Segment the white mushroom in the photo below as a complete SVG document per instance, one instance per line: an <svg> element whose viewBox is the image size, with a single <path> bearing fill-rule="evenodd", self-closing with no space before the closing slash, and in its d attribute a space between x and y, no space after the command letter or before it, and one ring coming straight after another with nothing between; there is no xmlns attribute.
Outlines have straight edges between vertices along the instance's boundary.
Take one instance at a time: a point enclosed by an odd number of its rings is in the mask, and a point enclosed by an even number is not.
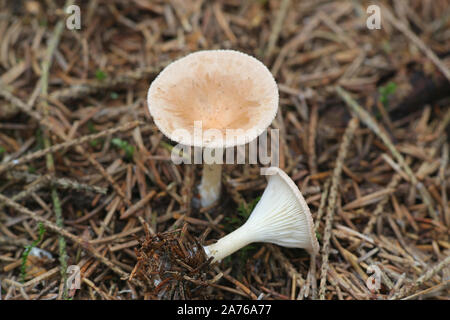
<svg viewBox="0 0 450 320"><path fill-rule="evenodd" d="M260 200L254 209L246 223L236 230L222 238L215 243L203 248L209 257L214 257L213 261L219 261L243 247L254 242L267 242L286 247L306 249L310 254L314 255L318 253L319 249L319 245L314 230L314 224L308 206L301 193L294 182L290 179L286 173L277 167L271 167L266 172L268 175L268 184Z"/></svg>
<svg viewBox="0 0 450 320"><path fill-rule="evenodd" d="M272 75L265 65L255 58L241 52L230 50L206 50L190 54L172 63L165 68L152 83L148 92L148 105L150 113L159 129L169 138L185 146L206 147L222 150L251 142L259 136L270 125L276 114L278 107L278 87ZM222 164L204 163L202 181L199 188L202 206L207 207L220 198ZM194 123L201 121L202 131L211 131L216 134L198 136L194 131ZM229 130L241 130L239 136L226 135ZM186 134L179 134L181 128Z"/></svg>

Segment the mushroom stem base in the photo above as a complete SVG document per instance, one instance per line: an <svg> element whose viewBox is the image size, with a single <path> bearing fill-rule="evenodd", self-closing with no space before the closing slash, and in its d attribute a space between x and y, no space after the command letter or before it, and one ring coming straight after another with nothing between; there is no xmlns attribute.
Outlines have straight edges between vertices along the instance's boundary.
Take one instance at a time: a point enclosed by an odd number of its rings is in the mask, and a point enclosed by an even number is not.
<svg viewBox="0 0 450 320"><path fill-rule="evenodd" d="M203 247L208 257L213 257L213 263L219 261L237 251L247 245L253 242L251 230L248 230L245 224L231 233L220 239L215 243L211 245Z"/></svg>
<svg viewBox="0 0 450 320"><path fill-rule="evenodd" d="M204 164L203 168L202 177L201 183L199 187L199 191L201 199L201 207L207 207L211 205L219 199L221 191L222 164Z"/></svg>

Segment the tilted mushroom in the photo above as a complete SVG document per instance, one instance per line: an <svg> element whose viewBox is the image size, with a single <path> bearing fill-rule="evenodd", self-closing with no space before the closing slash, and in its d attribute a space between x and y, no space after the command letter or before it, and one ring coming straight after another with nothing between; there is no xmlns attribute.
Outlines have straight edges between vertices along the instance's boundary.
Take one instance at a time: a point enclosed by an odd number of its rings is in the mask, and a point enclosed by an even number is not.
<svg viewBox="0 0 450 320"><path fill-rule="evenodd" d="M313 221L307 204L297 186L288 176L285 172L276 167L270 167L266 172L267 174L268 184L261 198L252 212L246 223L236 230L220 239L215 243L204 247L206 254L210 257L214 257L213 261L219 261L247 245L254 242L267 242L286 247L306 249L311 255L316 255L319 250L319 245L315 234Z"/></svg>
<svg viewBox="0 0 450 320"><path fill-rule="evenodd" d="M233 50L205 50L190 54L168 65L151 84L147 96L149 110L158 128L170 139L187 146L212 148L222 150L251 142L259 136L270 125L276 114L278 107L278 87L271 73L264 64L252 56ZM202 207L207 207L220 198L222 164L213 163L209 164L203 163L202 181L199 187ZM194 124L201 121L202 130L210 134L197 135ZM230 130L242 130L237 136L226 134Z"/></svg>

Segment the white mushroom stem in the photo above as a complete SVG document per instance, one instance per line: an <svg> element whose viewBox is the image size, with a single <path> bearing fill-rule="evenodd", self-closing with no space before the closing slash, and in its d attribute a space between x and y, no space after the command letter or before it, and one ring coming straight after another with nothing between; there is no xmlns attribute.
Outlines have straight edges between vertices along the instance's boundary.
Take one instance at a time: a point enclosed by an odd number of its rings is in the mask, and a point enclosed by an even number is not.
<svg viewBox="0 0 450 320"><path fill-rule="evenodd" d="M213 262L219 261L237 251L247 245L254 241L251 236L251 232L248 231L245 224L236 230L220 239L215 243L211 245L203 247L207 256L210 257L214 257Z"/></svg>
<svg viewBox="0 0 450 320"><path fill-rule="evenodd" d="M207 207L211 205L219 199L221 191L222 164L204 164L203 168L201 184L199 186L199 192L201 199L201 207Z"/></svg>
<svg viewBox="0 0 450 320"><path fill-rule="evenodd" d="M308 207L300 192L295 184L284 172L277 168L270 168L269 171L273 174L268 177L268 184L261 198L245 224L236 230L222 238L215 243L203 248L209 257L214 257L213 262L219 261L243 247L254 242L267 242L276 244L281 246L295 248L303 248L307 250L312 254L317 253L319 249L314 230L312 218Z"/></svg>

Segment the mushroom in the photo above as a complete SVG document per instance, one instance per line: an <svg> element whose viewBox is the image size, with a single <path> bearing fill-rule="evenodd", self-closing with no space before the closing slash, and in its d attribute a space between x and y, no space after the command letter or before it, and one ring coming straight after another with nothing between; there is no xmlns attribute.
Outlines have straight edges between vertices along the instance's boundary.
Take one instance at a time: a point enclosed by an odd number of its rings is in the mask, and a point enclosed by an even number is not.
<svg viewBox="0 0 450 320"><path fill-rule="evenodd" d="M217 154L223 155L223 149L244 145L256 139L272 123L278 108L278 87L271 73L264 64L252 56L233 50L206 50L192 53L168 65L151 84L147 96L149 110L159 130L170 139L186 146L213 149L216 155L212 163L205 162L203 166L202 179L199 189L202 207L207 207L219 199L221 190L222 162L217 160ZM202 130L198 133L198 124Z"/></svg>
<svg viewBox="0 0 450 320"><path fill-rule="evenodd" d="M269 167L266 172L267 174L268 184L260 200L252 212L246 223L236 230L220 239L216 243L203 247L207 256L214 258L213 262L219 261L245 246L254 242L267 242L286 247L306 249L311 255L316 255L319 251L319 245L315 234L313 222L309 208L301 193L294 182L290 179L286 173L277 167Z"/></svg>

